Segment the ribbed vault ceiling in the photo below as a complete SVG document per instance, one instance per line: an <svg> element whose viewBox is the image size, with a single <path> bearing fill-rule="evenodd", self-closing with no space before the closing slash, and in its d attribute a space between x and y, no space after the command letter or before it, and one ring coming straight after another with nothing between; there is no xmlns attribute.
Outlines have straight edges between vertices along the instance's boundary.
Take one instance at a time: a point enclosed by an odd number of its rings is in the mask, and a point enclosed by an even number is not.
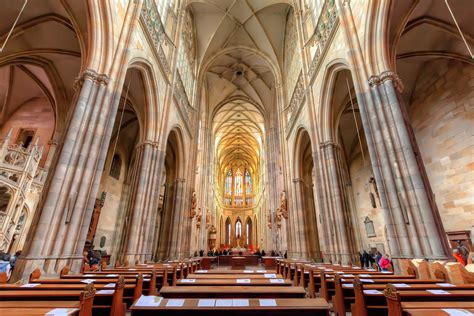
<svg viewBox="0 0 474 316"><path fill-rule="evenodd" d="M192 11L196 32L197 58L203 84L207 91L208 109L212 114L212 122L218 166L225 173L229 165L246 165L253 171L257 170L262 156L262 144L264 137L264 119L269 111L275 111L275 86L278 76L274 72L281 68L283 57L284 37L287 17L290 7L287 0L189 0L188 9Z"/></svg>
<svg viewBox="0 0 474 316"><path fill-rule="evenodd" d="M215 136L218 162L224 173L229 165L241 165L248 166L253 173L257 169L261 155L261 147L264 130L264 120L262 114L254 105L242 100L234 100L221 107L216 114L213 123L213 132Z"/></svg>

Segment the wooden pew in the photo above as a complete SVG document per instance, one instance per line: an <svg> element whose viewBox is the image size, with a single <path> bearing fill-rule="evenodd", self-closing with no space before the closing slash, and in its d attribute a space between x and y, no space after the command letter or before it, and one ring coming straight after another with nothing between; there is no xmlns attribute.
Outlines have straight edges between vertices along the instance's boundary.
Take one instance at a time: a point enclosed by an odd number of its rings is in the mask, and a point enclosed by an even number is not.
<svg viewBox="0 0 474 316"><path fill-rule="evenodd" d="M237 307L229 306L218 307L214 306L206 307L198 307L200 299L183 299L182 306L174 307L169 307L165 306L171 301L165 298L161 301L159 306L153 307L141 306L137 306L136 303L131 307L132 316L147 316L151 315L170 316L187 316L191 315L198 316L220 316L224 315L229 316L286 316L290 315L307 316L316 316L329 315L329 305L324 299L283 299L279 298L274 300L275 306L261 306L260 300L254 298L248 299L248 306L241 306ZM215 304L215 301L210 302Z"/></svg>
<svg viewBox="0 0 474 316"><path fill-rule="evenodd" d="M83 316L92 316L93 302L96 291L91 283L83 288L83 291L80 291L78 297L78 301L58 301L56 297L52 297L56 300L48 301L39 300L35 301L29 301L30 297L26 294L20 302L2 298L0 302L0 311L2 316L13 315L43 315L57 308L67 308L76 310L74 315Z"/></svg>
<svg viewBox="0 0 474 316"><path fill-rule="evenodd" d="M354 282L354 293L355 301L351 308L352 315L359 315L363 316L372 315L388 315L388 309L386 300L383 292L376 288L374 289L377 285L366 285L355 279ZM426 290L431 289L437 285L433 284L420 284L407 287L402 287L396 288L394 284L385 285L395 288L402 294L400 294L406 301L420 301L453 300L466 300L466 298L470 298L472 300L474 292L470 289L467 290L462 288L435 288L439 290L442 289L451 293L450 295L440 295L432 294Z"/></svg>
<svg viewBox="0 0 474 316"><path fill-rule="evenodd" d="M303 287L286 286L236 286L179 286L181 287L173 286L166 286L161 289L160 295L166 298L246 298L250 297L257 298L303 298L307 295Z"/></svg>
<svg viewBox="0 0 474 316"><path fill-rule="evenodd" d="M26 288L16 285L7 285L5 284L0 286L0 301L9 301L16 302L17 306L19 301L72 301L79 300L82 292L80 289L75 290L64 288L59 284L55 285L55 289L51 289L45 288L40 285L33 287ZM92 307L94 314L103 315L118 316L125 315L126 306L123 302L124 285L125 285L123 278L119 278L114 287L100 290L96 292L93 284L82 285L82 287L87 293L92 288L95 294Z"/></svg>
<svg viewBox="0 0 474 316"><path fill-rule="evenodd" d="M214 274L210 275L202 274L197 274L193 273L193 274L188 275L188 278L193 279L269 279L263 274ZM283 279L283 276L280 274L275 274L275 278L278 279Z"/></svg>
<svg viewBox="0 0 474 316"><path fill-rule="evenodd" d="M447 290L448 294L434 295L426 291L398 291L396 287L388 283L384 292L388 308L388 316L400 316L408 314L403 310L423 309L427 309L454 308L458 309L469 308L474 308L474 290ZM409 301L411 304L403 302L401 301ZM429 313L430 316L433 313Z"/></svg>
<svg viewBox="0 0 474 316"><path fill-rule="evenodd" d="M335 315L345 315L345 311L350 311L351 304L355 302L354 283L355 282L363 283L363 290L378 290L381 294L384 290L388 282L397 283L405 283L410 285L410 287L405 289L436 289L440 290L453 288L456 289L474 290L474 285L454 286L447 287L442 283L438 283L434 280L427 280L431 283L422 283L422 280L416 279L408 279L408 282L404 282L403 279L395 280L382 280L382 283L378 280L373 280L376 282L366 283L362 282L361 279L353 280L353 283L342 282L338 275L335 279L335 294L332 298L332 301Z"/></svg>
<svg viewBox="0 0 474 316"><path fill-rule="evenodd" d="M268 279L254 279L248 278L242 277L244 278L220 279L209 278L205 279L195 279L191 278L185 279L181 279L177 281L177 286L240 286L244 285L253 286L291 286L292 282L288 280L284 279L274 279L276 278ZM248 283L241 283L247 281L248 279ZM244 279L246 281L240 281Z"/></svg>

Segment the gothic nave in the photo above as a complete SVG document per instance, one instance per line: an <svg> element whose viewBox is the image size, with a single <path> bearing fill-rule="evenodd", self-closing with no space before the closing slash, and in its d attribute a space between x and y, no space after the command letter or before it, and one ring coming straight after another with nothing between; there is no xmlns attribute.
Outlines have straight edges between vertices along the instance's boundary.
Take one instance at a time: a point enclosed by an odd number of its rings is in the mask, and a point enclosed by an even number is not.
<svg viewBox="0 0 474 316"><path fill-rule="evenodd" d="M402 272L405 259L424 259L428 262L455 262L458 249L471 251L474 238L474 23L474 5L468 0L27 0L0 0L0 252L16 259L9 282L27 282L31 272L38 268L44 276L57 277L66 265L72 273L84 272L84 254L98 252L107 267L177 261L230 252L244 256L263 252L301 262L350 265L361 265L362 251L388 255L396 273ZM472 252L465 260L472 263Z"/></svg>

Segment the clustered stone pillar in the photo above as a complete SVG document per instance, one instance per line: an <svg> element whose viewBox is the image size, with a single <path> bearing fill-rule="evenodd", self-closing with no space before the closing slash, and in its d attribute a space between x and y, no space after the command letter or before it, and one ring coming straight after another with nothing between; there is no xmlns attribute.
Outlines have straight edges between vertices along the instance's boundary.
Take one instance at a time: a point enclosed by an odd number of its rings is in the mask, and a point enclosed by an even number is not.
<svg viewBox="0 0 474 316"><path fill-rule="evenodd" d="M136 168L137 172L133 174L132 182L130 186L130 199L127 205L131 219L130 227L125 229L127 243L125 256L129 263L133 263L137 261L143 262L152 259L153 251L153 240L157 213L158 209L160 178L161 171L163 167L163 160L164 156L158 147L157 143L146 141L136 146Z"/></svg>
<svg viewBox="0 0 474 316"><path fill-rule="evenodd" d="M368 110L376 150L381 160L380 166L381 176L377 181L378 190L385 199L388 213L385 217L387 228L390 251L395 258L404 258L421 257L433 259L446 259L449 249L436 209L430 202L427 190L414 153L414 145L409 136L409 127L404 118L398 94L402 88L399 78L392 71L385 71L379 76L372 76L369 80L371 97L373 101L372 108Z"/></svg>
<svg viewBox="0 0 474 316"><path fill-rule="evenodd" d="M321 155L323 158L323 166L324 182L327 193L326 195L328 210L327 209L328 217L326 223L330 223L331 237L329 241L330 257L333 262L341 261L343 263L348 263L351 257L350 250L350 242L348 231L348 224L345 218L345 210L338 168L337 158L336 156L337 144L330 141L320 143Z"/></svg>
<svg viewBox="0 0 474 316"><path fill-rule="evenodd" d="M307 260L309 256L307 237L308 235L305 229L304 203L303 198L304 185L302 179L298 178L293 179L293 197L294 201L292 210L289 213L290 221L293 223L291 232L292 236L292 243L290 249L289 254L291 258L296 259Z"/></svg>
<svg viewBox="0 0 474 316"><path fill-rule="evenodd" d="M100 178L104 162L101 157L104 146L108 146L109 141L110 117L115 115L117 107L116 102L112 102L107 88L109 80L107 76L99 74L92 70L85 70L77 80L78 93L57 165L46 193L40 216L35 227L31 232L15 271L14 278L18 279L23 275L27 275L34 269L39 267L47 274L54 274L65 265L69 265L73 271L79 271L82 263L82 253L93 208L93 204L97 193L97 178Z"/></svg>
<svg viewBox="0 0 474 316"><path fill-rule="evenodd" d="M169 257L172 259L182 259L188 255L188 248L184 245L189 244L188 241L184 240L187 235L186 230L188 227L189 218L186 215L186 201L185 197L186 187L186 179L178 178L175 184L175 192L173 204L173 211L171 219L171 233L169 249ZM205 218L206 214L204 209L201 217Z"/></svg>

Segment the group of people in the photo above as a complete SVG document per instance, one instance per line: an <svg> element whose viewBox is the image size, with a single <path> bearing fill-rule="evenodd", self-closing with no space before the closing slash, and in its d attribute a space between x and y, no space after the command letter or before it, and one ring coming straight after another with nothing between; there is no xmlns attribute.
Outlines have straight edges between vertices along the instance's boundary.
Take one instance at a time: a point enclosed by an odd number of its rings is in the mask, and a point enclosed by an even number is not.
<svg viewBox="0 0 474 316"><path fill-rule="evenodd" d="M6 273L8 280L16 264L17 259L20 255L22 251L18 251L12 256L9 254L4 252L0 252L0 272L2 272Z"/></svg>
<svg viewBox="0 0 474 316"><path fill-rule="evenodd" d="M84 251L83 254L83 263L85 263L89 264L91 271L96 271L100 269L100 265L102 258L101 252L99 251L94 251L94 247L93 247L88 251Z"/></svg>
<svg viewBox="0 0 474 316"><path fill-rule="evenodd" d="M229 249L229 250L226 249L222 250L218 250L212 249L214 250L210 250L207 252L207 256L212 257L224 255L233 255L233 251ZM282 252L278 252L278 253L273 250L272 250L270 254L270 256L275 257L279 256L285 258L286 260L287 256L287 250L283 255ZM262 251L258 250L254 252L253 251L253 255L258 255L256 256L262 257L267 256L267 254L263 249ZM201 249L199 252L199 256L203 257L205 252ZM197 250L194 254L195 258L196 257L198 256ZM242 255L242 251L237 254Z"/></svg>
<svg viewBox="0 0 474 316"><path fill-rule="evenodd" d="M455 243L457 243L457 247L453 249L453 255L457 262L458 262L464 266L467 264L469 255L469 251L467 247L464 245L463 244L461 240L459 240Z"/></svg>
<svg viewBox="0 0 474 316"><path fill-rule="evenodd" d="M389 269L392 265L390 258L388 254L383 255L378 251L371 251L371 253L370 253L365 250L363 250L363 251L359 253L360 259L361 264L362 268L369 268L374 267L374 265L381 271L388 271Z"/></svg>

